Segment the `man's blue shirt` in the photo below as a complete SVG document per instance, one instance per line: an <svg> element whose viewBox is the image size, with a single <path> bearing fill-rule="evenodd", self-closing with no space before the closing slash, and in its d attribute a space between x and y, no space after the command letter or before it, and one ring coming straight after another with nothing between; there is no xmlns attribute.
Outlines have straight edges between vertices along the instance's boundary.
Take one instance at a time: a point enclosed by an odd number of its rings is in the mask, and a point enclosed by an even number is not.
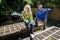
<svg viewBox="0 0 60 40"><path fill-rule="evenodd" d="M36 19L41 18L39 19L44 20L46 17L47 19L47 14L46 13L51 11L51 9L47 8L43 8L40 10L39 8L36 12Z"/></svg>

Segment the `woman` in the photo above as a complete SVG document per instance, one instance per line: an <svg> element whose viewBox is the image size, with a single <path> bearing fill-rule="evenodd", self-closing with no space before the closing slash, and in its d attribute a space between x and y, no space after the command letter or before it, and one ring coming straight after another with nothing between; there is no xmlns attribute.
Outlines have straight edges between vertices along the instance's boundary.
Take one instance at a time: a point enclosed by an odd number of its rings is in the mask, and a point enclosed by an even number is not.
<svg viewBox="0 0 60 40"><path fill-rule="evenodd" d="M34 27L33 22L33 18L30 5L27 4L26 6L25 4L24 11L22 11L22 17L25 22L26 27L27 31L27 34L30 35L31 38L34 38L33 32L34 28L33 30Z"/></svg>

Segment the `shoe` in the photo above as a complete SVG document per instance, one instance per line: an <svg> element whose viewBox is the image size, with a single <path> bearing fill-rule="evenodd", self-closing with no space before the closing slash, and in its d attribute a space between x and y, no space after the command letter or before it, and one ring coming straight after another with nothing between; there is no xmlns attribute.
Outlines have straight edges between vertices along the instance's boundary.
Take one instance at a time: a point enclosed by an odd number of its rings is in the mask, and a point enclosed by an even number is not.
<svg viewBox="0 0 60 40"><path fill-rule="evenodd" d="M34 34L30 34L30 37L33 38L34 38Z"/></svg>
<svg viewBox="0 0 60 40"><path fill-rule="evenodd" d="M18 40L21 40L21 38L18 38Z"/></svg>
<svg viewBox="0 0 60 40"><path fill-rule="evenodd" d="M58 40L60 40L59 38Z"/></svg>

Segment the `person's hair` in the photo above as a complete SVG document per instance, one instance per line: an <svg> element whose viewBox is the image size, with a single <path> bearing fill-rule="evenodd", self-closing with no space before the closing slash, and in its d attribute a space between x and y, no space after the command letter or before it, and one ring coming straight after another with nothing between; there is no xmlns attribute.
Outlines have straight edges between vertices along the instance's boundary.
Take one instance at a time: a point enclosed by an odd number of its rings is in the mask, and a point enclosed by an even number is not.
<svg viewBox="0 0 60 40"><path fill-rule="evenodd" d="M36 5L38 6L37 7L40 5L43 5L40 3Z"/></svg>
<svg viewBox="0 0 60 40"><path fill-rule="evenodd" d="M29 4L28 4L24 6L24 10L25 12L25 7L28 7L29 8L29 12L31 12L31 8Z"/></svg>

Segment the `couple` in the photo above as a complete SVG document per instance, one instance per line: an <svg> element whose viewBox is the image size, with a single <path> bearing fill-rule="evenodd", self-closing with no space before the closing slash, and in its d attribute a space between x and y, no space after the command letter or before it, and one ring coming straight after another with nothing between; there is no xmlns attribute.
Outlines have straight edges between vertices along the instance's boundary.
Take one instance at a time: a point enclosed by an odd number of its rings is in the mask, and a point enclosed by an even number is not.
<svg viewBox="0 0 60 40"><path fill-rule="evenodd" d="M24 11L22 11L22 17L25 22L26 27L27 31L27 35L31 37L32 38L34 38L34 33L33 35L34 28L33 15L31 11L31 8L29 4L27 4L26 6L25 4ZM37 27L38 25L37 19L38 20L39 19L44 23L44 27L43 30L45 30L45 25L44 21L47 17L46 16L46 11L50 11L50 9L46 8L42 8L42 5L40 4L38 4L38 10L36 12L36 18L35 23Z"/></svg>

